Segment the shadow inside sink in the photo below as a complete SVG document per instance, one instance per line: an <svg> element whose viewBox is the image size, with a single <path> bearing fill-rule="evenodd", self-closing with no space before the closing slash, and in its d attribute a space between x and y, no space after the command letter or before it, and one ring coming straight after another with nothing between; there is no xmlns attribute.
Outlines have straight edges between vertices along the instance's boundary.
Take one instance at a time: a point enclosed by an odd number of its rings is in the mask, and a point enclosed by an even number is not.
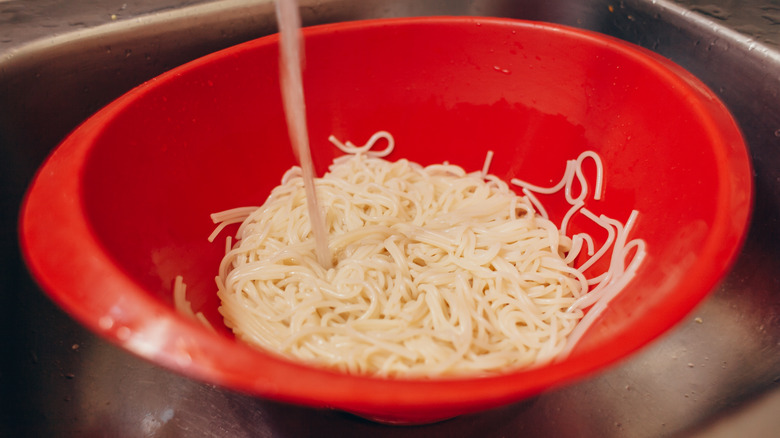
<svg viewBox="0 0 780 438"><path fill-rule="evenodd" d="M601 32L644 46L666 56L694 73L720 96L737 119L749 145L755 171L756 205L746 245L732 272L710 298L685 323L626 362L598 376L509 407L420 428L395 429L364 422L349 416L260 401L179 377L126 354L84 330L48 301L27 273L19 256L16 233L18 209L25 189L43 159L67 133L101 107L138 84L191 59L275 31L273 7L269 1L167 2L160 10L31 41L0 53L0 270L4 309L13 309L3 321L10 365L3 382L3 394L17 394L16 402L4 411L9 436L23 432L47 436L95 435L130 436L172 436L194 430L237 436L298 436L315 434L306 421L344 435L378 435L462 436L480 429L487 436L516 435L519 431L532 436L660 436L705 429L725 411L777 386L780 373L780 235L780 99L780 53L667 1L551 1L468 0L419 2L411 0L302 0L304 24L396 16L435 15L470 15L497 16L554 22ZM4 11L22 2L10 1Z"/></svg>

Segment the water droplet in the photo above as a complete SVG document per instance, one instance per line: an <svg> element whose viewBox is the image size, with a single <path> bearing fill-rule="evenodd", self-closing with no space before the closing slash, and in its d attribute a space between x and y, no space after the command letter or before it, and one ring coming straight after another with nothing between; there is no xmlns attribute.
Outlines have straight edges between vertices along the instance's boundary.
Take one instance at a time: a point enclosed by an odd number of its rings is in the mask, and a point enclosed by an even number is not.
<svg viewBox="0 0 780 438"><path fill-rule="evenodd" d="M98 324L99 322L99 327L104 330L108 330L112 328L114 324L114 319L109 316L104 316L99 319Z"/></svg>
<svg viewBox="0 0 780 438"><path fill-rule="evenodd" d="M119 327L117 330L116 335L118 339L124 341L130 338L131 334L132 334L131 330L127 327Z"/></svg>
<svg viewBox="0 0 780 438"><path fill-rule="evenodd" d="M778 129L774 131L774 135L777 137L780 137L780 129Z"/></svg>
<svg viewBox="0 0 780 438"><path fill-rule="evenodd" d="M509 69L505 69L498 66L493 66L494 70L495 70L502 73L507 75L511 74L511 71Z"/></svg>
<svg viewBox="0 0 780 438"><path fill-rule="evenodd" d="M182 367L186 367L192 364L192 360L191 356L187 353L185 352L181 352L183 353L178 354L175 359L178 365Z"/></svg>
<svg viewBox="0 0 780 438"><path fill-rule="evenodd" d="M172 419L174 415L174 411L172 408L167 408L161 415L159 419L163 421L163 423L167 423L170 419Z"/></svg>

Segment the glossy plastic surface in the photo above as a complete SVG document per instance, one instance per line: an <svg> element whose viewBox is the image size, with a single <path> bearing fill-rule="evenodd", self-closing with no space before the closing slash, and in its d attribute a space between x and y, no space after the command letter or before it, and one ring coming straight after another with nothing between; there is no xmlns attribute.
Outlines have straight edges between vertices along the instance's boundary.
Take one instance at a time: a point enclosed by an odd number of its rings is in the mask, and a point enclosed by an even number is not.
<svg viewBox="0 0 780 438"><path fill-rule="evenodd" d="M661 57L606 36L554 25L499 19L467 18L418 18L346 23L306 29L305 87L314 159L321 173L337 152L326 140L329 134L361 144L376 130L392 131L398 145L391 158L405 157L425 164L448 161L472 170L480 169L488 148L497 154L490 171L504 178L519 177L546 186L561 177L565 162L587 149L598 151L606 165L606 189L602 201L588 200L591 210L625 220L632 208L641 212L633 235L647 240L648 257L640 271L568 359L548 366L483 379L391 380L344 375L285 361L237 343L220 322L213 280L224 246L206 241L213 227L208 214L235 206L258 205L293 163L279 97L276 36L252 41L191 62L133 90L85 122L63 142L41 168L29 192L22 214L22 245L28 264L45 290L77 320L130 351L185 375L259 396L315 406L337 408L389 422L426 422L505 404L570 381L612 364L665 332L701 301L728 269L742 241L752 202L750 163L739 130L720 101L690 74ZM195 311L201 310L219 330L216 334L173 312L171 287L177 274L184 276ZM566 206L553 203L551 215L561 217ZM587 220L573 225L588 228Z"/></svg>

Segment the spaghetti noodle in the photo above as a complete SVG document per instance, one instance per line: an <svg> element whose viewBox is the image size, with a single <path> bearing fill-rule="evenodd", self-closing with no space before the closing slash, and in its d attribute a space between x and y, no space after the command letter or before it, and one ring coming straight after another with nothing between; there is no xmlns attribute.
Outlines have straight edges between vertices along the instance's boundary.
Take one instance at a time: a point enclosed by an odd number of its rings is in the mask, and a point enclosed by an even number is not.
<svg viewBox="0 0 780 438"><path fill-rule="evenodd" d="M599 176L594 196L600 196L601 165L597 155L589 152L569 162L563 180L553 188L542 188L513 179L526 196L518 196L507 183L488 173L490 153L481 171L469 173L457 166L445 164L424 166L402 159L392 163L384 159L394 146L391 134L379 131L364 147L329 139L348 154L335 160L328 173L316 181L317 196L326 207L324 215L335 266L326 270L317 261L300 169L293 166L262 206L230 210L211 216L218 225L210 240L227 224L241 222L233 244L229 243L216 280L224 323L243 341L281 355L350 372L386 376L430 376L491 373L546 363L567 354L600 312L633 275L644 254L644 241L626 239L635 218L634 212L625 226L614 220L593 215L583 206L588 188L579 166L589 157L598 163ZM592 237L578 233L570 238L548 219L532 193L550 193L563 189L571 206L560 228L575 214L581 213L608 229L611 238L596 251ZM589 265L608 252L612 248L609 271L587 280L582 269L570 266L582 248L590 254ZM574 178L578 179L582 191L575 197L570 193ZM384 151L371 150L379 140L388 143Z"/></svg>

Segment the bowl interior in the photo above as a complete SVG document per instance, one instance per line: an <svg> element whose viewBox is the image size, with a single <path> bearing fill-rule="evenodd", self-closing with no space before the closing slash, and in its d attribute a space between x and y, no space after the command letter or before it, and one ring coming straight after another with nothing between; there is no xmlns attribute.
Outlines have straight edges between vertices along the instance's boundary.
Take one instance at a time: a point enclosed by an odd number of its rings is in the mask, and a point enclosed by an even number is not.
<svg viewBox="0 0 780 438"><path fill-rule="evenodd" d="M646 240L648 256L638 273L568 359L552 365L482 380L411 382L345 376L277 359L235 342L219 316L214 278L225 244L205 240L214 228L208 214L233 207L261 204L293 161L279 94L276 36L260 39L197 60L138 87L87 121L60 146L42 168L29 194L23 215L22 239L29 265L48 293L79 320L136 353L195 377L259 395L401 419L432 417L488 407L534 393L608 365L660 335L689 312L708 293L730 265L743 236L751 203L750 167L740 132L717 97L682 69L650 53L603 36L552 25L505 20L465 18L436 18L347 23L307 29L304 80L313 156L320 175L339 152L326 140L330 134L362 145L376 130L391 131L397 144L390 159L405 158L425 164L449 161L470 171L481 169L487 149L496 153L490 171L506 180L514 177L549 186L561 178L566 162L588 149L599 153L605 164L605 189L602 201L588 200L589 209L625 221L633 208L640 214L632 235ZM194 311L202 311L219 332L215 334L173 312L172 287L175 275L183 275ZM568 205L553 197L544 201L553 219L562 217ZM589 220L575 218L571 229L600 232Z"/></svg>

